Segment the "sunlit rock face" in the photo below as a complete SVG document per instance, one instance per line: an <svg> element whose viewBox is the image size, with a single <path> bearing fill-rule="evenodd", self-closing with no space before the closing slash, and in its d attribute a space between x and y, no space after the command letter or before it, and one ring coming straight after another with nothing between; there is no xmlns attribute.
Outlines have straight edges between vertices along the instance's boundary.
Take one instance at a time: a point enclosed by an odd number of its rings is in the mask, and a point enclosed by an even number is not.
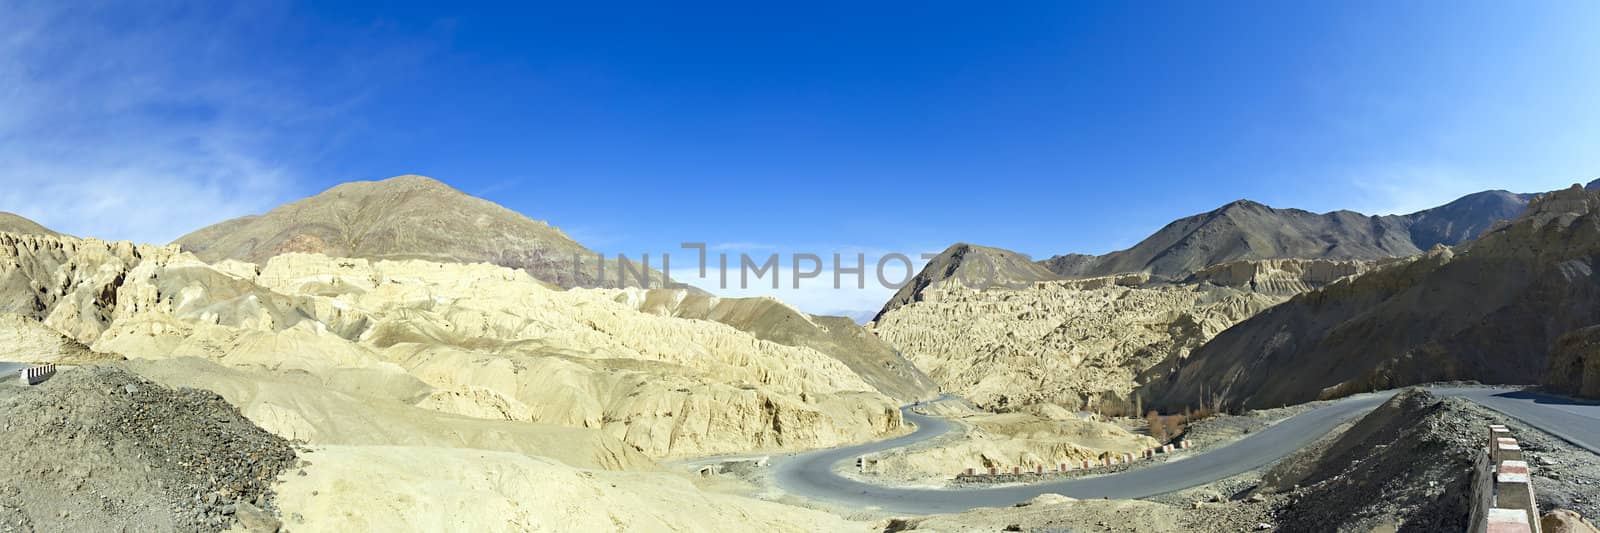
<svg viewBox="0 0 1600 533"><path fill-rule="evenodd" d="M473 417L527 421L597 429L653 457L821 447L866 440L901 429L896 403L838 359L810 347L768 341L724 323L642 311L627 289L556 289L523 271L489 264L440 263L420 260L382 261L298 253L278 254L261 265L232 261L209 264L175 246L159 247L50 236L0 234L0 290L6 292L2 311L35 320L98 352L153 359L195 356L234 366L325 376L358 372L368 381L411 379L423 385L408 398L415 406Z"/></svg>

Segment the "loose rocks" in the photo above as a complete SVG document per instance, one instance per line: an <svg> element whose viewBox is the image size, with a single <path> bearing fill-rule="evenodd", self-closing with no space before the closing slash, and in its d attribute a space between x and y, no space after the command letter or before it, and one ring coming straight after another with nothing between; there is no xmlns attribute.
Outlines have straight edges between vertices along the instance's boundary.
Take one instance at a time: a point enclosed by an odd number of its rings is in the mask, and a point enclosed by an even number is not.
<svg viewBox="0 0 1600 533"><path fill-rule="evenodd" d="M0 529L83 531L223 531L248 514L241 509L253 509L270 520L273 496L270 487L279 473L295 464L296 456L290 443L255 426L213 392L190 389L171 390L116 368L85 367L63 372L36 388L0 387L0 415L10 427L0 435L0 449L8 450L13 460L0 462ZM248 502L259 501L266 512Z"/></svg>

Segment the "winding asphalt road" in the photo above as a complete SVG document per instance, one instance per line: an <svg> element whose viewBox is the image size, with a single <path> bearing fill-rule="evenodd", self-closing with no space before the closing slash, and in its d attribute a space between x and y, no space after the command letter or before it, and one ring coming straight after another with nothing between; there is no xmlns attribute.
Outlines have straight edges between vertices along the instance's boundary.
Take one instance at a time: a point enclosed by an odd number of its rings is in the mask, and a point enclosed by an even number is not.
<svg viewBox="0 0 1600 533"><path fill-rule="evenodd" d="M1593 453L1600 454L1600 402L1589 402L1521 390L1470 388L1434 388L1434 392L1443 395L1464 397L1516 420L1558 437Z"/></svg>
<svg viewBox="0 0 1600 533"><path fill-rule="evenodd" d="M774 460L774 478L779 487L794 495L856 507L875 507L892 512L922 514L958 512L980 507L1009 506L1049 492L1076 498L1145 498L1202 485L1268 465L1317 440L1342 423L1363 415L1394 395L1396 390L1354 396L1296 415L1225 446L1204 453L1117 474L1014 486L976 489L901 488L875 485L844 478L833 471L833 465L862 456L925 441L949 431L952 425L942 419L916 414L902 407L903 416L918 428L913 433L879 442L811 452ZM1600 454L1593 445L1600 442L1600 406L1527 392L1480 388L1433 388L1438 395L1465 397Z"/></svg>

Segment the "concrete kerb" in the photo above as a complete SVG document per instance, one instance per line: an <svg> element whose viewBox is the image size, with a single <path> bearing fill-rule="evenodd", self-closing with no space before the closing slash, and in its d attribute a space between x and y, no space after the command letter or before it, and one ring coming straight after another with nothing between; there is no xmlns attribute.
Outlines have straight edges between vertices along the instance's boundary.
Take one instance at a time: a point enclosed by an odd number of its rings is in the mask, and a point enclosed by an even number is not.
<svg viewBox="0 0 1600 533"><path fill-rule="evenodd" d="M46 363L42 365L26 368L19 370L19 377L22 385L29 386L43 382L53 376L56 371L56 365L53 363Z"/></svg>
<svg viewBox="0 0 1600 533"><path fill-rule="evenodd" d="M1524 459L1520 445L1504 425L1489 425L1487 444L1475 464L1472 504L1469 531L1476 533L1498 533L1529 532L1536 533L1540 531L1538 508L1535 500L1529 464Z"/></svg>

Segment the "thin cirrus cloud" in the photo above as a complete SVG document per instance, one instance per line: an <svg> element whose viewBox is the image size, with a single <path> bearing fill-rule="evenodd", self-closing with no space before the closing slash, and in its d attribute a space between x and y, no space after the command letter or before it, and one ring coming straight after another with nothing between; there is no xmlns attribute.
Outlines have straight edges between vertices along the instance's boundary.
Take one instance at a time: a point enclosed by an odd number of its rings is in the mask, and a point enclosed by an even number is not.
<svg viewBox="0 0 1600 533"><path fill-rule="evenodd" d="M360 96L358 86L363 70L338 57L299 70L261 67L241 44L283 28L284 14L260 3L86 7L62 3L0 3L0 111L0 210L17 213L58 231L83 236L164 244L192 230L232 217L263 212L298 194L305 166L339 136L339 120ZM305 93L304 87L318 87L319 94Z"/></svg>

